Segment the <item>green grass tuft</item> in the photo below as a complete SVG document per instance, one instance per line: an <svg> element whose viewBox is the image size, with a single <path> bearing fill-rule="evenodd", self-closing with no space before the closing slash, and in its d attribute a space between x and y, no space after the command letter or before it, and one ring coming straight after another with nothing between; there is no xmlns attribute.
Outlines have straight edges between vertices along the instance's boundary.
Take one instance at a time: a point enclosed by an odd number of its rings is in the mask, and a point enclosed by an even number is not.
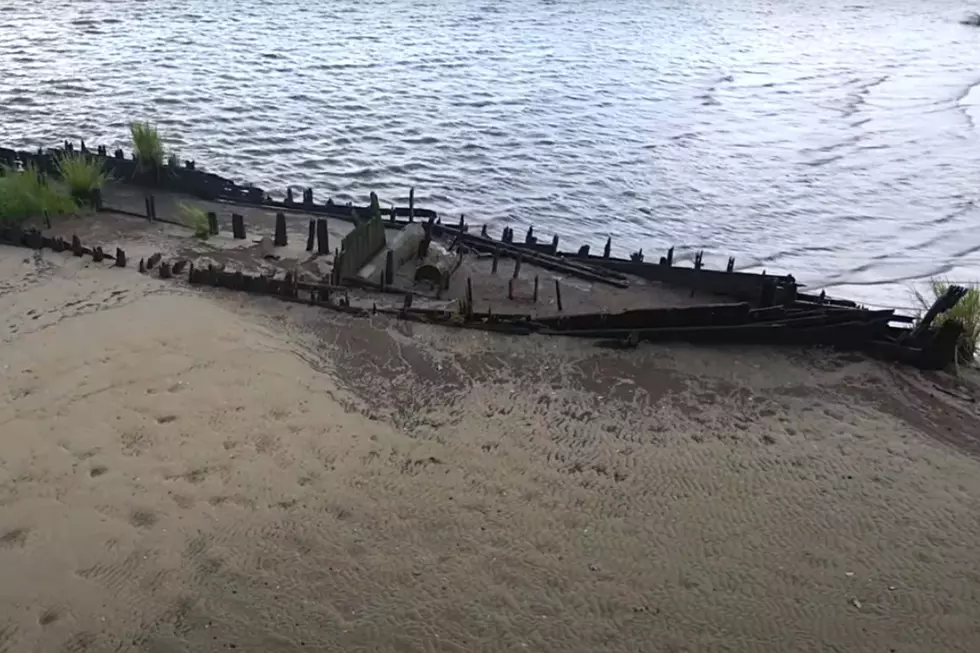
<svg viewBox="0 0 980 653"><path fill-rule="evenodd" d="M157 129L148 122L141 122L135 121L130 123L130 129L134 153L140 165L144 167L161 167L164 162L165 154L162 140Z"/></svg>
<svg viewBox="0 0 980 653"><path fill-rule="evenodd" d="M933 324L938 327L947 320L957 320L965 327L957 346L957 361L968 362L974 360L977 348L980 343L980 283L967 284L968 292L956 305L953 309L939 315ZM915 298L922 308L922 314L940 297L945 294L951 283L944 279L932 278L929 283L929 292L926 296L917 290L914 291Z"/></svg>
<svg viewBox="0 0 980 653"><path fill-rule="evenodd" d="M0 222L18 224L32 217L43 215L45 212L51 215L70 213L78 208L73 198L63 191L50 185L34 166L29 166L22 171L4 165L0 179Z"/></svg>
<svg viewBox="0 0 980 653"><path fill-rule="evenodd" d="M55 160L60 175L73 195L80 196L102 188L109 179L109 175L105 171L102 163L94 158L81 155L74 155L66 153Z"/></svg>
<svg viewBox="0 0 980 653"><path fill-rule="evenodd" d="M207 213L202 209L182 203L179 206L182 217L182 222L193 230L196 237L206 241L211 236Z"/></svg>

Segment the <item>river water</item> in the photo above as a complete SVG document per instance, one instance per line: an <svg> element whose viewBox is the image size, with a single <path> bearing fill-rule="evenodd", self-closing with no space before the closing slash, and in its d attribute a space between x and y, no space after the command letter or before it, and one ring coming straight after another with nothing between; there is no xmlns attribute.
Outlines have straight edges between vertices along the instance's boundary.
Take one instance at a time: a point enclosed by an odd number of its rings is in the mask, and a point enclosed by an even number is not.
<svg viewBox="0 0 980 653"><path fill-rule="evenodd" d="M652 259L674 244L685 258L703 247L706 263L719 267L733 254L739 268L791 273L811 286L878 305L910 306L910 285L936 274L962 282L980 277L980 30L957 23L970 7L959 0L408 0L169 0L5 0L0 15L0 143L25 149L84 137L89 144L126 145L128 121L145 118L157 123L174 149L210 170L280 191L288 184L316 187L318 196L363 202L372 189L386 200L404 203L412 185L421 204L499 230L508 223L520 234L531 223L542 238L558 232L566 246L600 246L609 234L619 255L640 248Z"/></svg>

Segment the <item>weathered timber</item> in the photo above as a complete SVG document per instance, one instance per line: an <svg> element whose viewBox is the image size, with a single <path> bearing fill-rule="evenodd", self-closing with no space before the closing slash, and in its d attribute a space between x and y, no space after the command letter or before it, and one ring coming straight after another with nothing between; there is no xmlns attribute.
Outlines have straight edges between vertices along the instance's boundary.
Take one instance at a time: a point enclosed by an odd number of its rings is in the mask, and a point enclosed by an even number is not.
<svg viewBox="0 0 980 653"><path fill-rule="evenodd" d="M214 212L208 212L207 214L209 233L211 235L219 235L219 227L217 214Z"/></svg>
<svg viewBox="0 0 980 653"><path fill-rule="evenodd" d="M78 236L73 234L71 247L73 255L77 257L81 257L84 252L80 240Z"/></svg>
<svg viewBox="0 0 980 653"><path fill-rule="evenodd" d="M316 220L310 218L308 228L308 235L306 247L306 252L313 252L314 244L316 236Z"/></svg>
<svg viewBox="0 0 980 653"><path fill-rule="evenodd" d="M950 285L942 296L938 297L919 322L915 329L911 332L910 337L914 340L922 336L931 326L934 321L940 314L953 308L967 293L968 289L964 287L956 285Z"/></svg>
<svg viewBox="0 0 980 653"><path fill-rule="evenodd" d="M549 270L588 280L612 285L623 288L628 287L629 283L624 275L615 271L608 271L594 269L565 258L527 250L520 245L509 244L505 242L498 242L483 238L475 234L460 234L460 242L465 244L472 250L479 252L493 252L496 247L500 255L515 257L519 255L527 262Z"/></svg>
<svg viewBox="0 0 980 653"><path fill-rule="evenodd" d="M162 253L157 252L159 253L155 253L148 258L146 262L146 269L149 270L154 268L162 259Z"/></svg>
<svg viewBox="0 0 980 653"><path fill-rule="evenodd" d="M284 212L277 212L276 217L274 237L274 246L279 247L287 246L288 240L286 225L286 218Z"/></svg>
<svg viewBox="0 0 980 653"><path fill-rule="evenodd" d="M395 252L389 249L386 253L383 285L389 286L394 284L395 258Z"/></svg>
<svg viewBox="0 0 980 653"><path fill-rule="evenodd" d="M117 248L115 256L115 267L125 268L127 264L127 257L125 252L121 248Z"/></svg>
<svg viewBox="0 0 980 653"><path fill-rule="evenodd" d="M240 214L234 213L232 215L232 225L233 237L236 239L246 239L246 233L244 220L244 216Z"/></svg>
<svg viewBox="0 0 980 653"><path fill-rule="evenodd" d="M747 303L730 303L683 307L636 309L615 313L595 313L564 316L542 317L537 318L537 322L545 327L558 330L633 329L717 324L722 325L745 324L749 319L751 306Z"/></svg>
<svg viewBox="0 0 980 653"><path fill-rule="evenodd" d="M554 280L557 309L560 313L563 310L562 303L561 286L559 281L557 278Z"/></svg>
<svg viewBox="0 0 980 653"><path fill-rule="evenodd" d="M317 251L318 255L325 255L329 254L329 236L327 219L320 218L316 220L317 238Z"/></svg>
<svg viewBox="0 0 980 653"><path fill-rule="evenodd" d="M159 266L159 278L164 279L169 279L173 277L171 266L168 261L162 261Z"/></svg>

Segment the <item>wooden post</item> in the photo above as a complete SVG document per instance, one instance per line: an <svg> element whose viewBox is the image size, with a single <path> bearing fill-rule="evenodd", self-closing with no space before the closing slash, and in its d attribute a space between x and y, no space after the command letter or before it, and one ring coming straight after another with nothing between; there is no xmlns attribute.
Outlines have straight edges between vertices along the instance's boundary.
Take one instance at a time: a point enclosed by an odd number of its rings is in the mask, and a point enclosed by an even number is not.
<svg viewBox="0 0 980 653"><path fill-rule="evenodd" d="M74 256L79 257L83 256L83 251L82 246L80 240L77 235L73 234L72 239L72 243L71 247Z"/></svg>
<svg viewBox="0 0 980 653"><path fill-rule="evenodd" d="M699 271L702 267L702 261L703 251L699 251L695 256L694 261L694 269Z"/></svg>
<svg viewBox="0 0 980 653"><path fill-rule="evenodd" d="M329 254L329 235L327 227L327 220L324 218L320 218L316 220L317 255L325 255Z"/></svg>
<svg viewBox="0 0 980 653"><path fill-rule="evenodd" d="M552 254L555 255L558 253L559 242L559 238L558 234L553 236L551 251Z"/></svg>
<svg viewBox="0 0 980 653"><path fill-rule="evenodd" d="M93 262L99 263L103 261L105 256L101 246L96 246L93 250Z"/></svg>
<svg viewBox="0 0 980 653"><path fill-rule="evenodd" d="M726 272L730 273L734 272L735 258L731 256L728 260L728 263L726 268Z"/></svg>
<svg viewBox="0 0 980 653"><path fill-rule="evenodd" d="M414 223L414 187L410 188L409 201L409 223Z"/></svg>
<svg viewBox="0 0 980 653"><path fill-rule="evenodd" d="M603 253L603 258L610 258L611 252L611 236L607 238Z"/></svg>
<svg viewBox="0 0 980 653"><path fill-rule="evenodd" d="M181 259L172 264L172 270L173 274L177 275L181 274L189 262L185 259Z"/></svg>
<svg viewBox="0 0 980 653"><path fill-rule="evenodd" d="M125 252L121 249L117 247L115 258L115 267L125 268L127 263L127 258Z"/></svg>
<svg viewBox="0 0 980 653"><path fill-rule="evenodd" d="M286 206L292 206L294 203L294 199L291 187L287 187L287 193L285 201Z"/></svg>
<svg viewBox="0 0 980 653"><path fill-rule="evenodd" d="M508 280L508 299L513 300L513 298L514 278L512 278Z"/></svg>
<svg viewBox="0 0 980 653"><path fill-rule="evenodd" d="M488 225L484 224L481 227L481 236L485 238L489 237L488 236L487 226Z"/></svg>
<svg viewBox="0 0 980 653"><path fill-rule="evenodd" d="M308 253L313 251L316 234L316 219L309 219L308 236L306 250Z"/></svg>
<svg viewBox="0 0 980 653"><path fill-rule="evenodd" d="M314 196L312 188L307 188L304 194L304 204L307 206L312 206L314 203Z"/></svg>
<svg viewBox="0 0 980 653"><path fill-rule="evenodd" d="M150 256L147 260L146 265L146 269L151 269L157 265L162 259L162 253L157 252Z"/></svg>
<svg viewBox="0 0 980 653"><path fill-rule="evenodd" d="M94 211L101 211L103 208L103 201L102 190L98 188L92 190L91 195L91 200Z"/></svg>
<svg viewBox="0 0 980 653"><path fill-rule="evenodd" d="M138 269L140 273L145 273L146 271L145 260L141 258L138 265Z"/></svg>
<svg viewBox="0 0 980 653"><path fill-rule="evenodd" d="M674 248L675 247L670 247L667 253L666 261L666 265L667 267L671 267L673 262Z"/></svg>
<svg viewBox="0 0 980 653"><path fill-rule="evenodd" d="M379 200L377 194L374 192L370 192L370 215L372 220L374 219L381 220L381 214Z"/></svg>
<svg viewBox="0 0 980 653"><path fill-rule="evenodd" d="M562 303L561 288L559 280L556 277L555 282L555 291L558 311L561 312L562 310Z"/></svg>
<svg viewBox="0 0 980 653"><path fill-rule="evenodd" d="M519 253L516 258L514 267L513 278L516 279L519 277L522 260L522 255Z"/></svg>
<svg viewBox="0 0 980 653"><path fill-rule="evenodd" d="M534 279L533 294L533 302L536 303L538 302L539 278L537 274Z"/></svg>
<svg viewBox="0 0 980 653"><path fill-rule="evenodd" d="M166 261L160 262L159 271L159 277L162 279L168 279L172 278L172 273L170 264Z"/></svg>
<svg viewBox="0 0 980 653"><path fill-rule="evenodd" d="M209 232L212 235L217 235L219 232L219 228L217 214L214 212L208 212L207 215L208 220Z"/></svg>
<svg viewBox="0 0 980 653"><path fill-rule="evenodd" d="M535 242L535 238L533 234L533 225L528 227L525 238L525 244L532 244Z"/></svg>
<svg viewBox="0 0 980 653"><path fill-rule="evenodd" d="M286 218L284 212L277 212L276 217L274 240L274 246L281 247L288 245L288 238L286 228Z"/></svg>
<svg viewBox="0 0 980 653"><path fill-rule="evenodd" d="M465 219L465 214L461 214L459 219L459 223L458 226L461 232L466 230Z"/></svg>
<svg viewBox="0 0 980 653"><path fill-rule="evenodd" d="M491 273L496 274L498 269L499 257L499 248L495 246L493 250L492 267Z"/></svg>
<svg viewBox="0 0 980 653"><path fill-rule="evenodd" d="M149 221L153 219L150 202L150 198L147 194L144 199L146 216Z"/></svg>
<svg viewBox="0 0 980 653"><path fill-rule="evenodd" d="M473 312L473 296L471 278L467 276L466 299L466 315L467 319L471 319Z"/></svg>
<svg viewBox="0 0 980 653"><path fill-rule="evenodd" d="M236 239L246 239L246 234L244 220L244 216L240 214L234 213L232 215L232 223L233 237Z"/></svg>
<svg viewBox="0 0 980 653"><path fill-rule="evenodd" d="M578 252L578 256L584 258L588 258L590 253L590 245L584 245L579 248Z"/></svg>
<svg viewBox="0 0 980 653"><path fill-rule="evenodd" d="M386 254L384 277L383 284L385 287L393 285L394 277L394 250L388 250Z"/></svg>

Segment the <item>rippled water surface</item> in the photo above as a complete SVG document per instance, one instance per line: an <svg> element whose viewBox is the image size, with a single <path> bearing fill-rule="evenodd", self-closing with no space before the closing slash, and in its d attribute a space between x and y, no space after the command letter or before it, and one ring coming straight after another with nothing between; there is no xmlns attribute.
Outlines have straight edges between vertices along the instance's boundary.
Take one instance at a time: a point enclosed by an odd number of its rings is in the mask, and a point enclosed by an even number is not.
<svg viewBox="0 0 980 653"><path fill-rule="evenodd" d="M53 145L65 138L125 146L129 119L157 121L176 150L211 170L273 189L305 184L341 200L363 200L372 189L389 201L405 202L411 185L424 205L499 227L534 224L539 234L559 233L570 247L587 242L598 248L608 233L620 254L641 247L652 258L673 244L688 254L700 247L714 266L733 253L739 266L792 273L805 282L874 303L905 306L912 281L939 273L957 281L980 278L980 90L980 30L957 24L968 5L952 0L642 0L331 0L197 0L145 1L5 0L0 18L0 143L18 147Z"/></svg>

